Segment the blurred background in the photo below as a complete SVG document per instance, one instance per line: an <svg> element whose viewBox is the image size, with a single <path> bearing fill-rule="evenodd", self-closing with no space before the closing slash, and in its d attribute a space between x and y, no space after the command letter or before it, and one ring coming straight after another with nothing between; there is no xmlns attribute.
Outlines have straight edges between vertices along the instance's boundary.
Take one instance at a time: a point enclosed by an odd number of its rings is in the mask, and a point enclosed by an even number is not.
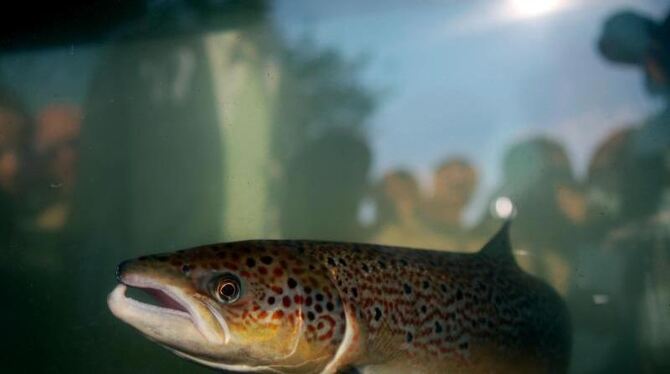
<svg viewBox="0 0 670 374"><path fill-rule="evenodd" d="M670 373L670 162L670 6L666 0L436 0L375 2L307 0L146 0L55 3L47 6L25 3L0 15L0 276L3 298L3 372L193 373L210 371L177 358L112 317L105 300L114 285L114 266L124 258L215 242L257 238L293 238L355 241L474 252L499 228L502 220L513 216L512 239L519 264L555 287L569 305L573 322L572 373Z"/></svg>

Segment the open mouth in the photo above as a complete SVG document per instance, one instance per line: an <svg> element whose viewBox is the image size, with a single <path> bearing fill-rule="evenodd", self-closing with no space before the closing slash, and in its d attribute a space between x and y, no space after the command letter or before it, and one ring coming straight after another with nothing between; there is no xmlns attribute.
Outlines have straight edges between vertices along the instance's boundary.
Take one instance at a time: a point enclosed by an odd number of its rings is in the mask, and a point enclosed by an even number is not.
<svg viewBox="0 0 670 374"><path fill-rule="evenodd" d="M115 305L142 310L151 314L167 314L176 315L191 319L191 314L185 300L181 300L175 293L159 284L153 284L140 277L134 277L130 276L123 280L110 295L110 303L114 302Z"/></svg>
<svg viewBox="0 0 670 374"><path fill-rule="evenodd" d="M179 288L140 274L126 273L108 297L108 305L113 314L118 318L149 335L169 335L182 336L194 333L214 344L223 344L227 342L230 335L228 327L223 318L205 300L199 299L187 291Z"/></svg>
<svg viewBox="0 0 670 374"><path fill-rule="evenodd" d="M188 314L188 310L172 297L160 289L148 287L136 287L130 286L127 290L126 297L141 303L151 305L157 308L169 309L175 311L179 311Z"/></svg>

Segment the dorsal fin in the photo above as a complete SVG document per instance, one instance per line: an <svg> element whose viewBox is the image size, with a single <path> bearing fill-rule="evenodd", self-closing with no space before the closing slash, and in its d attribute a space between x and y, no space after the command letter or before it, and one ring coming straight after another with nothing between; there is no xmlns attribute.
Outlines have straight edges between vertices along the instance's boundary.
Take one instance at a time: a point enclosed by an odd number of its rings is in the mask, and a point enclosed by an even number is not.
<svg viewBox="0 0 670 374"><path fill-rule="evenodd" d="M494 236L486 243L478 253L481 255L494 258L500 261L507 261L516 263L512 252L509 231L511 223L511 220L507 220Z"/></svg>

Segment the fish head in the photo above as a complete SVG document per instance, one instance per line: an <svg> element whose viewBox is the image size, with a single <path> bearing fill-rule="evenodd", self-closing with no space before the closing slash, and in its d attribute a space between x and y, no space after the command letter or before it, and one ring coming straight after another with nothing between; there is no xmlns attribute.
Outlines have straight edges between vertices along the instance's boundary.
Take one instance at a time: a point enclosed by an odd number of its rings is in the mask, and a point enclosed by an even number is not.
<svg viewBox="0 0 670 374"><path fill-rule="evenodd" d="M115 316L137 329L148 338L168 348L178 355L205 365L228 370L278 372L301 370L317 370L325 365L334 355L345 331L346 323L339 298L326 269L310 262L298 250L269 242L239 242L199 247L168 254L146 256L120 263L117 270L118 285L108 298L108 305ZM159 305L143 302L126 295L127 288L141 289L152 295Z"/></svg>

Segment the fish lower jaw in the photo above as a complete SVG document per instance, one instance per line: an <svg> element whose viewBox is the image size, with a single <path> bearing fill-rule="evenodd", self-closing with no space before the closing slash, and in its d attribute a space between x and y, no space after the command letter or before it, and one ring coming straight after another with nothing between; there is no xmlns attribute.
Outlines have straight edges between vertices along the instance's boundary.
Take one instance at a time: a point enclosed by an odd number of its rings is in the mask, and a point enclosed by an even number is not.
<svg viewBox="0 0 670 374"><path fill-rule="evenodd" d="M168 290L143 284L119 284L109 295L107 300L109 309L117 318L134 327L144 334L155 340L160 340L168 342L189 336L192 341L202 340L204 344L222 345L226 343L229 335L216 331L221 328L212 329L200 314L197 306L192 305ZM185 311L145 303L126 296L127 287L149 287L157 289L165 293L182 306Z"/></svg>

